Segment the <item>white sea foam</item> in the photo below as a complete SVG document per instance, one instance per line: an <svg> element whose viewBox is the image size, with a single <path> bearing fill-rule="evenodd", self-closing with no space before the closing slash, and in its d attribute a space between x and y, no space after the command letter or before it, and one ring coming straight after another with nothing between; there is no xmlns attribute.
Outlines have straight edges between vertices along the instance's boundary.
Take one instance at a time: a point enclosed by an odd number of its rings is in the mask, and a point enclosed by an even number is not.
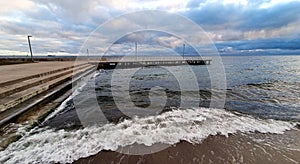
<svg viewBox="0 0 300 164"><path fill-rule="evenodd" d="M57 162L66 163L71 162L82 157L86 157L97 153L102 150L115 150L119 147L130 145L135 143L142 144L149 146L155 143L162 143L173 144L178 143L181 139L193 143L199 143L210 135L222 134L226 136L231 133L235 133L239 131L246 133L257 131L263 133L272 133L281 134L295 126L295 124L287 122L268 119L267 120L254 118L249 116L239 116L227 111L220 109L196 108L197 109L177 110L167 112L157 116L153 116L145 118L134 118L131 120L126 120L118 124L107 124L101 127L94 126L72 131L45 129L38 129L38 132L31 133L24 136L18 141L12 144L5 150L0 152L0 163L38 163Z"/></svg>
<svg viewBox="0 0 300 164"><path fill-rule="evenodd" d="M93 74L93 78L97 78L96 77L101 74L102 70L100 68L99 70L95 70L97 71Z"/></svg>

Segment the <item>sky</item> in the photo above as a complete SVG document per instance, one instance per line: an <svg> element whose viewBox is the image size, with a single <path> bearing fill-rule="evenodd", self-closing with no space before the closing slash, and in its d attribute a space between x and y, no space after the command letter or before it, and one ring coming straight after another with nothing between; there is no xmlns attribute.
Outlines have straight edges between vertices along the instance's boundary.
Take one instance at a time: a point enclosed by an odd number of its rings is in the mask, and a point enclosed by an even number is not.
<svg viewBox="0 0 300 164"><path fill-rule="evenodd" d="M154 0L88 0L81 1L69 0L0 0L0 55L29 55L27 35L32 35L31 40L34 54L43 55L76 55L90 35L94 31L102 24L124 14L132 12L148 10L157 10L182 16L192 21L203 29L221 54L236 54L240 55L247 54L265 53L284 54L300 54L300 0L184 0L166 0L162 1ZM134 51L132 42L139 41L139 46L150 51L155 51L162 47L177 50L182 46L183 42L180 38L171 34L160 32L146 31L133 33L121 37L111 48L113 52L112 54L133 53ZM111 29L132 27L136 22L120 21L112 25ZM97 54L102 52L95 49L92 53ZM99 36L98 45L104 40ZM108 30L107 34L113 33L113 31Z"/></svg>

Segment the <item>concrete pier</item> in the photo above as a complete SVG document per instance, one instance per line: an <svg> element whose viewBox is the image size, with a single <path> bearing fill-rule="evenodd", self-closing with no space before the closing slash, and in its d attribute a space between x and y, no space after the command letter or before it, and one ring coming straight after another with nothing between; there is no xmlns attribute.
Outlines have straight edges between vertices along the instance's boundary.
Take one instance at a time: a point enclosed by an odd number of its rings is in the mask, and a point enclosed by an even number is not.
<svg viewBox="0 0 300 164"><path fill-rule="evenodd" d="M54 71L57 70L59 71L65 69L69 69L69 68L74 66L74 61L61 62L55 61L57 62L50 61L52 62L46 62L28 63L24 64L4 65L0 66L0 86L3 87L3 86L13 82L18 82L18 80L24 81L27 77L27 79L34 78L35 75L40 76L44 74L50 74Z"/></svg>
<svg viewBox="0 0 300 164"><path fill-rule="evenodd" d="M58 90L62 90L64 85L71 82L72 78L80 76L95 68L95 66L83 61L74 65L74 61L58 61L54 62L43 62L22 64L10 65L4 65L0 66L0 110L0 125L6 122L10 119L19 115L27 110L33 104L40 101L44 101L51 96L51 93L55 93L54 91Z"/></svg>

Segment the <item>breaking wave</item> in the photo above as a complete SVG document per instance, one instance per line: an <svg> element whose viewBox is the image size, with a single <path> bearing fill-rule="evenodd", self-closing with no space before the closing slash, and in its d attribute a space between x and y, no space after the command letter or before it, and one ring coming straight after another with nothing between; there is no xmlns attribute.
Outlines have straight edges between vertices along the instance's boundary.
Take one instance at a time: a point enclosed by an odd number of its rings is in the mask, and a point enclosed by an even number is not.
<svg viewBox="0 0 300 164"><path fill-rule="evenodd" d="M5 150L0 152L0 163L46 163L53 162L68 163L81 158L90 156L95 154L102 150L111 150L115 151L119 148L134 144L142 144L148 146L158 143L173 144L180 142L182 140L192 143L201 143L201 141L211 135L222 135L227 136L235 132L250 133L255 132L281 134L285 131L291 129L297 125L294 123L269 119L261 119L246 115L230 112L223 109L201 108L193 108L184 110L179 109L164 113L160 115L143 118L136 117L132 119L123 121L117 124L110 123L103 126L92 126L70 131L64 130L59 130L43 128L37 128L26 134L19 140L11 144Z"/></svg>

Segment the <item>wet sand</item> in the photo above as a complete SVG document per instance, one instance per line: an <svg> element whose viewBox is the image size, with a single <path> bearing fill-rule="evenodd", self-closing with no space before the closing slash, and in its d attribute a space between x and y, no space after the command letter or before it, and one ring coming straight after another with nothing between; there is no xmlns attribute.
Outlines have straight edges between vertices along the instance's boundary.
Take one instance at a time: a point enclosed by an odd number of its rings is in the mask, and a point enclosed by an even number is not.
<svg viewBox="0 0 300 164"><path fill-rule="evenodd" d="M157 153L144 155L129 155L111 151L102 151L95 155L85 158L80 159L74 163L78 164L89 163L130 163L143 163L147 164L154 163L170 163L174 164L181 163L265 163L263 164L272 163L276 163L280 164L287 163L300 163L300 130L292 130L286 132L283 134L262 134L258 133L248 134L234 134L227 137L218 135L209 137L198 144L193 144L183 141L175 145L173 145Z"/></svg>

